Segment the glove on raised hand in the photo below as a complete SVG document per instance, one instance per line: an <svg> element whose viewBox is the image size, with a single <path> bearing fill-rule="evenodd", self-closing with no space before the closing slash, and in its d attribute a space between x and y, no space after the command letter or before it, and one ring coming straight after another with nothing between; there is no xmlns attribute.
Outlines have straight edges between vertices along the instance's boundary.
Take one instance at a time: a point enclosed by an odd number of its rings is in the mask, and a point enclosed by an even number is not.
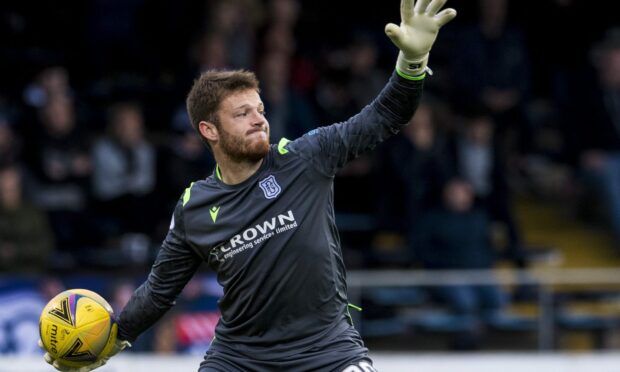
<svg viewBox="0 0 620 372"><path fill-rule="evenodd" d="M401 26L392 23L386 24L385 33L400 50L396 66L398 73L410 76L418 76L425 72L430 51L440 28L456 16L456 11L450 7L439 12L447 0L401 0L400 10L401 14Z"/></svg>

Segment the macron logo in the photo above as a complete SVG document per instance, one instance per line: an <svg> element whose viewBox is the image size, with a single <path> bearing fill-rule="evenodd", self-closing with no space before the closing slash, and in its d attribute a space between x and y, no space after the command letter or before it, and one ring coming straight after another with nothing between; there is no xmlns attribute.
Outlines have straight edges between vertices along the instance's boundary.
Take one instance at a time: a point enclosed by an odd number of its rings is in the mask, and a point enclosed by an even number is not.
<svg viewBox="0 0 620 372"><path fill-rule="evenodd" d="M209 211L210 213L210 215L214 223L215 223L220 209L220 207L213 206Z"/></svg>

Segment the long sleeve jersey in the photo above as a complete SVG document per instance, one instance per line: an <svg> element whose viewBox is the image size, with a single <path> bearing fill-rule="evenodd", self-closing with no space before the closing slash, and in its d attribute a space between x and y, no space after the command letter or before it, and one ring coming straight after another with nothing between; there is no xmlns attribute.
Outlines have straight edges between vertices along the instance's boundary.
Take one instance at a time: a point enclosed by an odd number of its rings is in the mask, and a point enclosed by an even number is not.
<svg viewBox="0 0 620 372"><path fill-rule="evenodd" d="M221 317L216 327L216 343L234 345L235 350L262 358L285 357L303 348L308 348L348 327L346 274L335 219L333 200L333 182L335 173L346 161L371 150L380 142L399 131L412 117L421 96L423 80L407 80L394 73L387 85L375 100L358 114L344 122L318 128L293 141L283 139L271 147L258 171L242 183L234 185L224 184L218 176L218 170L204 180L193 183L185 192L176 206L170 228L145 283L138 288L120 315L118 321L120 338L131 341L163 315L175 303L175 299L204 260L215 273L224 293L219 302Z"/></svg>

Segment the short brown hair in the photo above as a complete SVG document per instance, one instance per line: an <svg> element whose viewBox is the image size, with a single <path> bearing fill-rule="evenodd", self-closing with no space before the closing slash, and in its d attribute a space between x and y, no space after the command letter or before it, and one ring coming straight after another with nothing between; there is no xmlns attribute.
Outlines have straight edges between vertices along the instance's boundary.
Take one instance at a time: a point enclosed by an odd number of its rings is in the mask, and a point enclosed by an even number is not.
<svg viewBox="0 0 620 372"><path fill-rule="evenodd" d="M221 102L231 94L240 91L248 89L253 89L259 92L258 81L254 73L246 70L232 70L226 71L210 70L203 73L195 80L186 100L187 109L191 123L194 128L198 133L203 142L208 143L200 133L198 125L200 121L206 121L211 122L217 125L219 121L217 114Z"/></svg>

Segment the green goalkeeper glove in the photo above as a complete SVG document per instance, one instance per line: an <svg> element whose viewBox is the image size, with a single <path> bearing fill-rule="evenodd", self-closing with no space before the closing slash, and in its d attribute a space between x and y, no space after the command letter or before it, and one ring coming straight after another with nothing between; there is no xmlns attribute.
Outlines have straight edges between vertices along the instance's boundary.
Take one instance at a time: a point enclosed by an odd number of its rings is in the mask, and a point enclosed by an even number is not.
<svg viewBox="0 0 620 372"><path fill-rule="evenodd" d="M400 10L401 14L401 26L392 23L386 24L385 33L400 50L396 66L398 73L412 76L418 76L425 72L430 51L440 28L456 16L456 11L450 7L438 12L446 2L446 0L401 0Z"/></svg>
<svg viewBox="0 0 620 372"><path fill-rule="evenodd" d="M101 353L102 357L98 359L91 364L78 368L67 366L61 363L63 362L55 359L47 352L44 355L44 360L59 371L66 372L89 372L106 364L109 359L131 345L128 341L121 340L116 338L117 328L116 324L113 325L113 335L110 337L115 337L115 341L108 344ZM39 340L39 346L45 350L41 340Z"/></svg>

